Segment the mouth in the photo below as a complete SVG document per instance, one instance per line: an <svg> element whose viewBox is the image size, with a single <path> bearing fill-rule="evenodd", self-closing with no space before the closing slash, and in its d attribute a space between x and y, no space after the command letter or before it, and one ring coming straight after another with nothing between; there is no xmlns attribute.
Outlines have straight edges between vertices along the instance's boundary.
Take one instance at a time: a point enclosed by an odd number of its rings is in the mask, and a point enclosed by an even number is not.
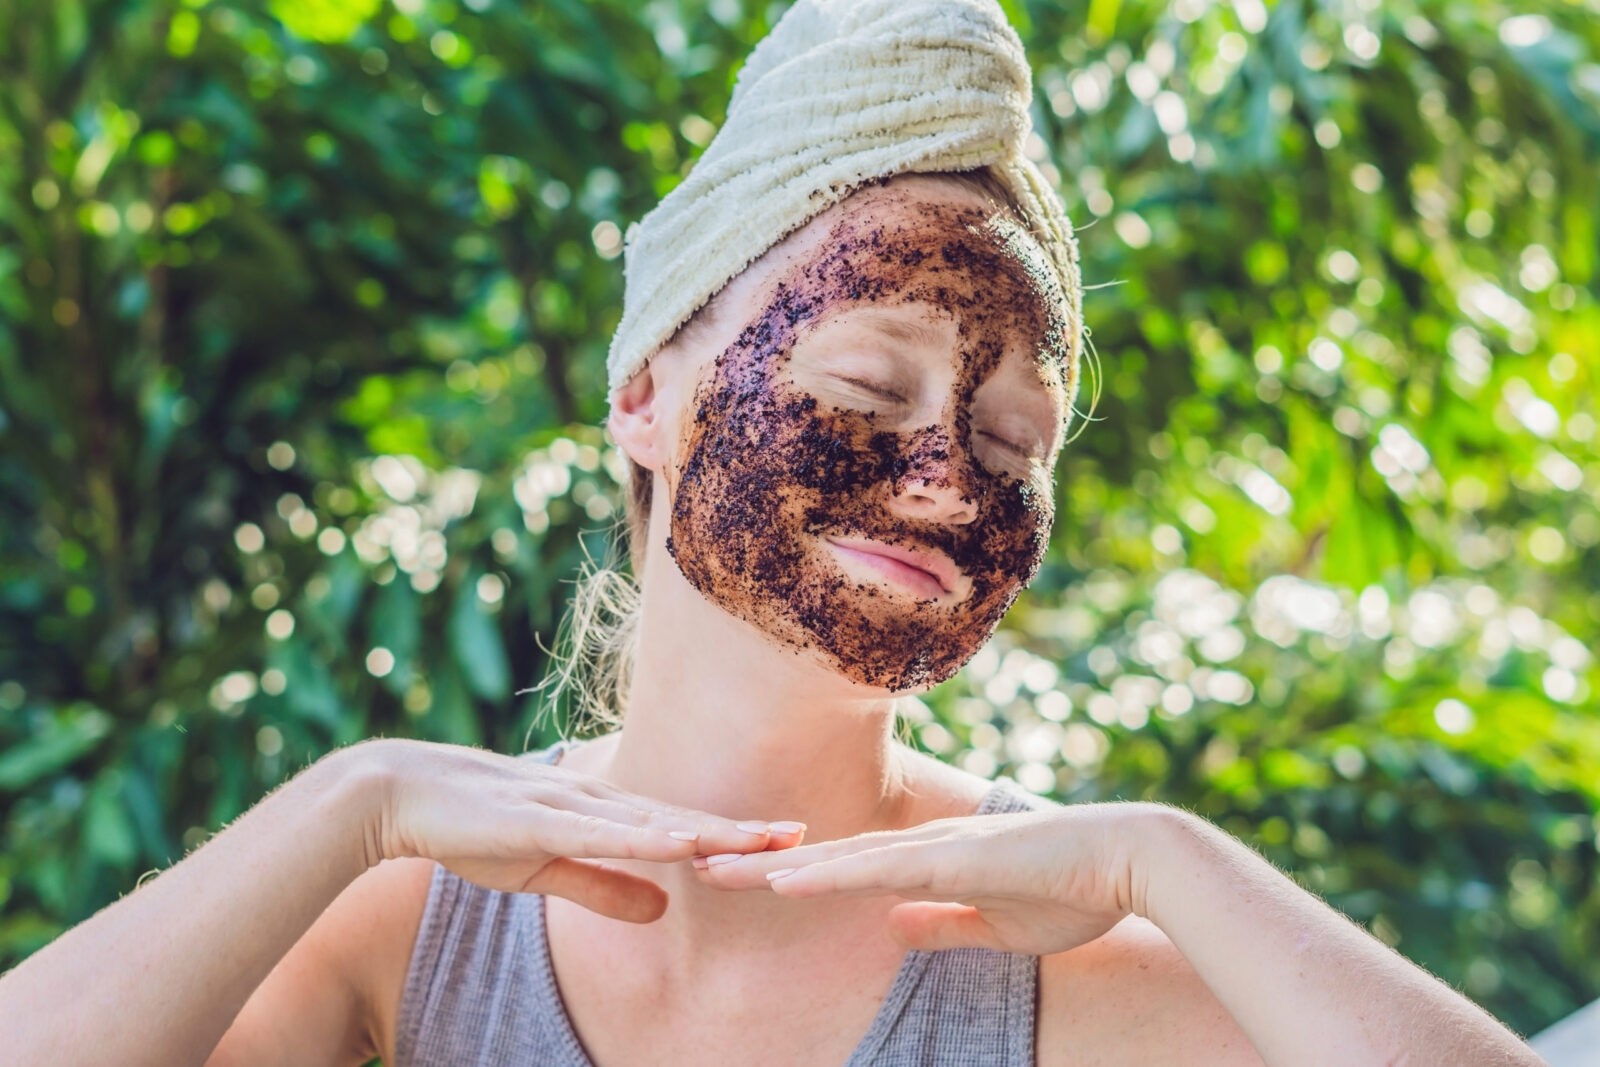
<svg viewBox="0 0 1600 1067"><path fill-rule="evenodd" d="M847 559L872 569L884 577L929 599L941 598L957 589L960 577L954 563L944 554L911 549L858 538L837 538L829 537L828 541Z"/></svg>

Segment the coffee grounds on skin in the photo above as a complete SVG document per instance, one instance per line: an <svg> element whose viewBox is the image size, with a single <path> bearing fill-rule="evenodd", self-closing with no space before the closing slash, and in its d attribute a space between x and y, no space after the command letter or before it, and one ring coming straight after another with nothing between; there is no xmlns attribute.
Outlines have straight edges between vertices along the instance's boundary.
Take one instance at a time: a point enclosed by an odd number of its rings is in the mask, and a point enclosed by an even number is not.
<svg viewBox="0 0 1600 1067"><path fill-rule="evenodd" d="M1054 510L1049 481L988 469L974 452L970 411L979 386L995 373L1009 345L1032 354L1065 388L1069 367L1064 299L1037 246L1003 213L940 199L929 201L878 182L833 209L836 219L814 253L783 271L768 303L702 377L680 447L681 468L667 471L672 511L667 549L689 582L708 599L792 649L819 651L844 677L894 692L919 690L949 678L979 649L1043 560ZM927 304L957 324L956 389L939 424L889 430L875 412L830 406L786 379L787 363L807 329L853 308ZM826 536L871 538L886 544L942 550L971 581L970 595L954 604L860 582L839 570ZM969 523L910 518L889 508L890 500L922 483L953 488L976 512Z"/></svg>

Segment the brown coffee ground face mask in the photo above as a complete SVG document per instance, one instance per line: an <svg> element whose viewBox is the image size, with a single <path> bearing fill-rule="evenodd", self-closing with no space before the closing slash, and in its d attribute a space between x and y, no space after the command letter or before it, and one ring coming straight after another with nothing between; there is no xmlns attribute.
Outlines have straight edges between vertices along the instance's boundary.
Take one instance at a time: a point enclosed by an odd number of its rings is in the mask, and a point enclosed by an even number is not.
<svg viewBox="0 0 1600 1067"><path fill-rule="evenodd" d="M873 188L848 200L816 252L784 270L768 303L716 360L695 393L675 472L666 470L672 510L667 548L690 583L712 602L798 652L819 651L842 675L858 683L898 692L926 688L953 675L981 646L1042 561L1054 513L1048 480L977 459L972 423L973 395L997 370L1007 349L1031 354L1063 389L1067 365L1065 303L1039 252L1006 215L943 199L925 200L892 188ZM791 357L810 331L854 310L923 304L956 324L955 387L938 424L899 427L874 411L826 404L791 381ZM842 572L829 537L860 538L946 554L970 581L970 594L954 603L860 582ZM971 521L913 519L891 502L920 485L944 486L972 506Z"/></svg>

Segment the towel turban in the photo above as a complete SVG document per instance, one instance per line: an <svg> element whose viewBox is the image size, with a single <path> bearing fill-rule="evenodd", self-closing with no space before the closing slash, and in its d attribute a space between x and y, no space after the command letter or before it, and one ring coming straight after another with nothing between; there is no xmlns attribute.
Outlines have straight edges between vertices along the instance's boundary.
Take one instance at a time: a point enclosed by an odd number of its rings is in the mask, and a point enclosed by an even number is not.
<svg viewBox="0 0 1600 1067"><path fill-rule="evenodd" d="M1023 149L1030 133L1032 81L1020 40L995 0L797 0L752 52L738 75L724 124L681 183L625 232L623 314L607 355L608 384L613 395L712 296L769 248L869 180L903 173L964 170L989 165L1024 211L1022 221L1038 240L1059 276L1066 302L1070 342L1069 383L1074 389L1081 328L1081 292L1075 238L1060 201Z"/></svg>

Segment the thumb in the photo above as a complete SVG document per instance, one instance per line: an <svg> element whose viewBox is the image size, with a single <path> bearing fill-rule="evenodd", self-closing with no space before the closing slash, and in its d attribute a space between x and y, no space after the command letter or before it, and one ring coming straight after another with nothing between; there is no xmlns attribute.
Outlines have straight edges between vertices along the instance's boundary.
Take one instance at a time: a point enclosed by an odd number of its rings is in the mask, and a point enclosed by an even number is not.
<svg viewBox="0 0 1600 1067"><path fill-rule="evenodd" d="M999 947L993 928L977 908L956 903L914 901L897 905L889 911L889 926L891 935L908 948L926 951L954 948L979 947Z"/></svg>
<svg viewBox="0 0 1600 1067"><path fill-rule="evenodd" d="M561 896L597 913L628 922L645 923L658 919L666 910L668 894L648 879L592 862L560 857L547 864L529 884L526 891Z"/></svg>

